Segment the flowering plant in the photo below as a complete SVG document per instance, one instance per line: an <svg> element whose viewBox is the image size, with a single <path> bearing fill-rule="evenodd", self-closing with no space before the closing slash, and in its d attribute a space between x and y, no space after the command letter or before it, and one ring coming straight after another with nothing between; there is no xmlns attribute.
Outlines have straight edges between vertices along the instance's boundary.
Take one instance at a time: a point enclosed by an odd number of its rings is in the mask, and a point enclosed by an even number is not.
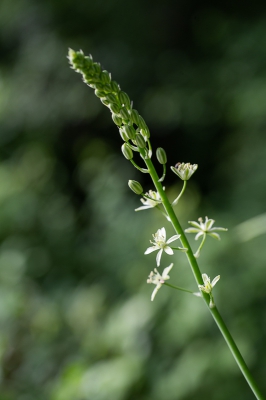
<svg viewBox="0 0 266 400"><path fill-rule="evenodd" d="M156 158L163 168L163 173L159 177L151 159L153 152L150 140L150 131L144 119L133 106L129 97L111 77L110 73L102 68L100 64L93 61L92 56L84 56L82 51L76 52L70 49L68 57L72 68L83 76L84 82L95 91L95 94L105 106L109 108L112 118L118 129L123 142L121 150L125 158L133 164L140 172L149 174L156 190L150 190L144 194L142 187L137 181L129 180L129 186L135 194L142 196L143 206L139 207L136 211L157 207L171 224L176 234L166 241L166 231L164 227L158 230L153 236L152 246L145 251L145 255L158 250L156 260L159 268L163 251L172 257L175 250L180 250L185 253L200 292L195 292L173 285L168 282L170 278L169 273L173 266L173 262L160 274L156 268L150 274L147 282L156 285L150 300L154 300L156 294L163 285L199 296L203 299L222 334L240 369L257 399L263 400L263 398L243 358L217 308L214 301L213 288L220 278L220 274L211 281L207 274L201 272L197 260L200 255L207 236L220 240L218 232L224 231L228 229L213 227L214 220L206 217L205 222L200 217L199 222L190 221L189 223L192 227L183 230L173 209L185 191L187 183L198 168L198 164L179 163L170 169L183 181L183 188L175 200L171 204L162 185L166 175L167 154L160 146L156 151ZM202 241L198 249L194 254L186 237L185 233L196 233L195 239L202 237ZM137 154L144 163L145 167L139 166L134 158ZM181 246L177 247L168 246L177 239Z"/></svg>

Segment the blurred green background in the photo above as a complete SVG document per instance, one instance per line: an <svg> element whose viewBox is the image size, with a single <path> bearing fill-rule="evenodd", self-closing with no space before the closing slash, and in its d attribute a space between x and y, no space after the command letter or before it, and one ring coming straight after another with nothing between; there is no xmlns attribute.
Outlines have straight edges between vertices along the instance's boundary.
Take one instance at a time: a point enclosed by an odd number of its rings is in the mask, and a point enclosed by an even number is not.
<svg viewBox="0 0 266 400"><path fill-rule="evenodd" d="M75 1L0 0L0 137L1 151L0 174L0 386L0 400L187 400L209 398L213 400L254 398L203 303L198 298L163 287L152 304L150 298L153 287L146 284L147 275L155 266L155 255L143 256L153 232L165 225L169 236L174 231L155 210L134 213L141 201L127 187L128 179L139 179L146 191L152 188L149 178L137 172L123 157L120 150L122 141L108 111L94 94L69 67L66 57L68 47L89 53L107 69L134 101L134 106L146 120L150 128L154 148L161 146L166 149L170 166L180 161L198 163L199 167L176 211L185 228L188 221L207 215L217 221L215 225L230 228L219 243L209 238L199 261L202 270L212 277L221 274L221 280L215 289L216 302L260 387L266 393L266 347L265 278L266 252L265 240L266 184L266 9L264 1L214 3L209 1L183 0ZM184 255L177 253L171 283L197 290ZM165 183L170 198L174 199L181 187L169 168ZM164 254L161 269L174 260ZM238 224L262 214L264 219L255 219L244 225ZM196 244L191 234L189 240L195 250Z"/></svg>

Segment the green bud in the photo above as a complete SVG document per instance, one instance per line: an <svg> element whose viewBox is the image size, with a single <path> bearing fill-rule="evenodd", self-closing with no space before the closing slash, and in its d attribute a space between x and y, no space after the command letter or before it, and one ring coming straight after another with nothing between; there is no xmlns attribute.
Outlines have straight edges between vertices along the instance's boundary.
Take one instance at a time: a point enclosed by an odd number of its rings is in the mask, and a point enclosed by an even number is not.
<svg viewBox="0 0 266 400"><path fill-rule="evenodd" d="M119 129L120 134L123 140L126 142L130 139L129 138L126 133L124 129L124 127L123 127Z"/></svg>
<svg viewBox="0 0 266 400"><path fill-rule="evenodd" d="M109 71L103 70L100 75L100 80L101 80L103 84L107 84L110 83L111 80L110 75L108 72Z"/></svg>
<svg viewBox="0 0 266 400"><path fill-rule="evenodd" d="M137 110L133 109L132 109L130 113L131 120L134 124L139 125L138 120L139 122L139 114Z"/></svg>
<svg viewBox="0 0 266 400"><path fill-rule="evenodd" d="M96 63L93 63L92 67L94 72L98 74L102 73L101 72L101 66L100 64L95 62Z"/></svg>
<svg viewBox="0 0 266 400"><path fill-rule="evenodd" d="M108 100L107 100L104 98L100 98L101 102L106 106L110 105L109 104Z"/></svg>
<svg viewBox="0 0 266 400"><path fill-rule="evenodd" d="M136 136L136 132L133 126L131 125L124 125L124 129L126 133L129 138L129 139L134 140L135 140Z"/></svg>
<svg viewBox="0 0 266 400"><path fill-rule="evenodd" d="M124 143L121 148L123 154L125 158L129 160L133 158L133 154L132 149L127 145L129 144Z"/></svg>
<svg viewBox="0 0 266 400"><path fill-rule="evenodd" d="M100 90L96 89L95 91L95 95L100 98L102 98L106 96L106 93Z"/></svg>
<svg viewBox="0 0 266 400"><path fill-rule="evenodd" d="M157 160L158 160L160 164L166 164L167 162L167 156L165 150L163 148L159 147L158 149L157 147L156 154Z"/></svg>
<svg viewBox="0 0 266 400"><path fill-rule="evenodd" d="M139 148L144 148L146 147L146 143L145 140L141 134L137 134L135 139L136 143Z"/></svg>
<svg viewBox="0 0 266 400"><path fill-rule="evenodd" d="M145 129L141 129L141 134L148 139L149 139L150 136L150 132L148 126L147 128L147 125Z"/></svg>
<svg viewBox="0 0 266 400"><path fill-rule="evenodd" d="M89 69L89 67L90 69L93 63L93 59L91 55L87 56L85 56L84 59L86 67L87 68Z"/></svg>
<svg viewBox="0 0 266 400"><path fill-rule="evenodd" d="M140 128L141 129L145 130L147 127L146 123L143 118L143 116L142 118L139 114L138 119L138 125Z"/></svg>
<svg viewBox="0 0 266 400"><path fill-rule="evenodd" d="M122 124L122 119L115 114L112 114L112 118L114 122L117 126L121 126Z"/></svg>
<svg viewBox="0 0 266 400"><path fill-rule="evenodd" d="M115 103L111 103L110 102L109 107L114 114L119 114L120 112L120 107Z"/></svg>
<svg viewBox="0 0 266 400"><path fill-rule="evenodd" d="M117 99L115 95L111 93L109 93L106 95L106 99L110 102L108 103L117 103Z"/></svg>
<svg viewBox="0 0 266 400"><path fill-rule="evenodd" d="M119 100L121 104L122 106L123 104L126 108L130 108L130 99L129 97L125 92L121 91L118 94Z"/></svg>
<svg viewBox="0 0 266 400"><path fill-rule="evenodd" d="M120 88L116 81L111 81L110 84L112 91L116 93L120 91Z"/></svg>
<svg viewBox="0 0 266 400"><path fill-rule="evenodd" d="M129 119L129 116L127 111L125 107L122 107L120 110L120 114L122 118L122 119L127 120Z"/></svg>
<svg viewBox="0 0 266 400"><path fill-rule="evenodd" d="M128 183L129 188L135 193L139 195L143 193L143 189L140 183L134 180L129 180Z"/></svg>
<svg viewBox="0 0 266 400"><path fill-rule="evenodd" d="M98 82L94 82L95 89L102 90L104 89L104 85L102 83Z"/></svg>

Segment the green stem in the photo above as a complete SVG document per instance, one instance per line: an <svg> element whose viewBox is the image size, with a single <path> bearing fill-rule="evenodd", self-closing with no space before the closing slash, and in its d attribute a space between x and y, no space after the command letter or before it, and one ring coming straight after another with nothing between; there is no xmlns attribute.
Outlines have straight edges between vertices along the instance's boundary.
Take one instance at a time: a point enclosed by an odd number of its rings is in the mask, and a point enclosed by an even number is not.
<svg viewBox="0 0 266 400"><path fill-rule="evenodd" d="M151 172L147 169L144 169L138 166L133 160L134 159L130 159L130 161L135 167L136 168L143 173L148 173Z"/></svg>
<svg viewBox="0 0 266 400"><path fill-rule="evenodd" d="M194 295L195 292L191 291L187 289L182 288L168 283L169 282L164 282L164 285L171 287L175 289L189 293Z"/></svg>
<svg viewBox="0 0 266 400"><path fill-rule="evenodd" d="M188 181L184 181L182 189L180 193L176 199L172 202L172 206L176 205L183 194L186 188L187 182Z"/></svg>
<svg viewBox="0 0 266 400"><path fill-rule="evenodd" d="M186 253L192 272L198 286L203 284L202 276L198 264L183 230L166 195L160 182L158 182L158 176L151 160L147 158L145 161L156 189L160 195L164 207L177 234L181 234L180 239L183 247L188 249ZM203 292L202 296L217 325L221 332L240 369L251 389L258 400L264 400L263 396L260 392L244 360L231 335L226 325L216 307L212 308L209 307L209 295Z"/></svg>

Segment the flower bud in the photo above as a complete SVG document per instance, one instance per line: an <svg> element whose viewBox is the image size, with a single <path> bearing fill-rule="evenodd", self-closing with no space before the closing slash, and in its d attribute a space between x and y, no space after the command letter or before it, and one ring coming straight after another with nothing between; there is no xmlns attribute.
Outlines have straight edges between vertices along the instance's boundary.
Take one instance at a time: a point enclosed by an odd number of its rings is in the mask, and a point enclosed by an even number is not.
<svg viewBox="0 0 266 400"><path fill-rule="evenodd" d="M129 138L126 133L124 129L124 127L123 127L119 129L120 135L125 142L126 142L130 139Z"/></svg>
<svg viewBox="0 0 266 400"><path fill-rule="evenodd" d="M139 125L138 120L139 122L139 114L137 110L133 109L132 109L130 113L131 120L134 124Z"/></svg>
<svg viewBox="0 0 266 400"><path fill-rule="evenodd" d="M143 189L140 183L134 180L129 180L128 183L129 188L135 193L139 195L143 193Z"/></svg>
<svg viewBox="0 0 266 400"><path fill-rule="evenodd" d="M106 93L100 90L96 89L95 91L95 95L100 98L102 98L106 96Z"/></svg>
<svg viewBox="0 0 266 400"><path fill-rule="evenodd" d="M138 119L138 125L140 128L141 129L145 130L147 127L146 123L143 118L143 116L142 118L139 114Z"/></svg>
<svg viewBox="0 0 266 400"><path fill-rule="evenodd" d="M103 90L104 86L103 84L99 82L95 82L94 85L95 89L102 90Z"/></svg>
<svg viewBox="0 0 266 400"><path fill-rule="evenodd" d="M129 144L124 143L121 148L123 154L125 158L129 160L133 158L133 154L132 149L127 145Z"/></svg>
<svg viewBox="0 0 266 400"><path fill-rule="evenodd" d="M130 108L130 99L126 92L120 91L118 94L119 100L121 104L122 106L123 104L126 108Z"/></svg>
<svg viewBox="0 0 266 400"><path fill-rule="evenodd" d="M157 147L156 154L157 160L158 160L160 164L166 164L167 162L167 156L165 150L163 148L159 147L158 149Z"/></svg>
<svg viewBox="0 0 266 400"><path fill-rule="evenodd" d="M141 134L137 134L135 138L136 143L139 148L144 148L146 147L146 143L145 140Z"/></svg>
<svg viewBox="0 0 266 400"><path fill-rule="evenodd" d="M127 111L125 107L122 107L120 110L120 114L122 118L122 119L127 120L129 119L129 116Z"/></svg>
<svg viewBox="0 0 266 400"><path fill-rule="evenodd" d="M119 93L120 88L116 81L111 81L110 83L111 89L112 91L117 93L118 91Z"/></svg>
<svg viewBox="0 0 266 400"><path fill-rule="evenodd" d="M90 68L92 66L93 62L92 56L91 55L89 56L85 56L84 59L86 67L86 68Z"/></svg>
<svg viewBox="0 0 266 400"><path fill-rule="evenodd" d="M107 99L109 103L117 103L117 99L115 95L111 93L109 93L106 95L106 99Z"/></svg>
<svg viewBox="0 0 266 400"><path fill-rule="evenodd" d="M129 138L129 139L134 140L135 140L136 136L136 132L133 126L131 125L124 125L124 129L126 133Z"/></svg>
<svg viewBox="0 0 266 400"><path fill-rule="evenodd" d="M118 105L115 103L110 103L109 106L110 110L115 114L119 114L120 113L120 109Z"/></svg>
<svg viewBox="0 0 266 400"><path fill-rule="evenodd" d="M146 129L141 129L141 133L145 138L149 139L150 136L150 132L148 127L146 125Z"/></svg>
<svg viewBox="0 0 266 400"><path fill-rule="evenodd" d="M100 75L100 79L103 84L107 84L110 83L111 80L110 75L108 72L109 71L103 70Z"/></svg>
<svg viewBox="0 0 266 400"><path fill-rule="evenodd" d="M116 114L112 114L112 118L114 123L118 126L121 126L122 124L122 119L118 116Z"/></svg>
<svg viewBox="0 0 266 400"><path fill-rule="evenodd" d="M99 74L101 71L101 65L100 64L95 62L96 63L93 63L92 67L95 73Z"/></svg>
<svg viewBox="0 0 266 400"><path fill-rule="evenodd" d="M100 98L101 102L106 106L110 105L109 104L109 101L104 98Z"/></svg>

